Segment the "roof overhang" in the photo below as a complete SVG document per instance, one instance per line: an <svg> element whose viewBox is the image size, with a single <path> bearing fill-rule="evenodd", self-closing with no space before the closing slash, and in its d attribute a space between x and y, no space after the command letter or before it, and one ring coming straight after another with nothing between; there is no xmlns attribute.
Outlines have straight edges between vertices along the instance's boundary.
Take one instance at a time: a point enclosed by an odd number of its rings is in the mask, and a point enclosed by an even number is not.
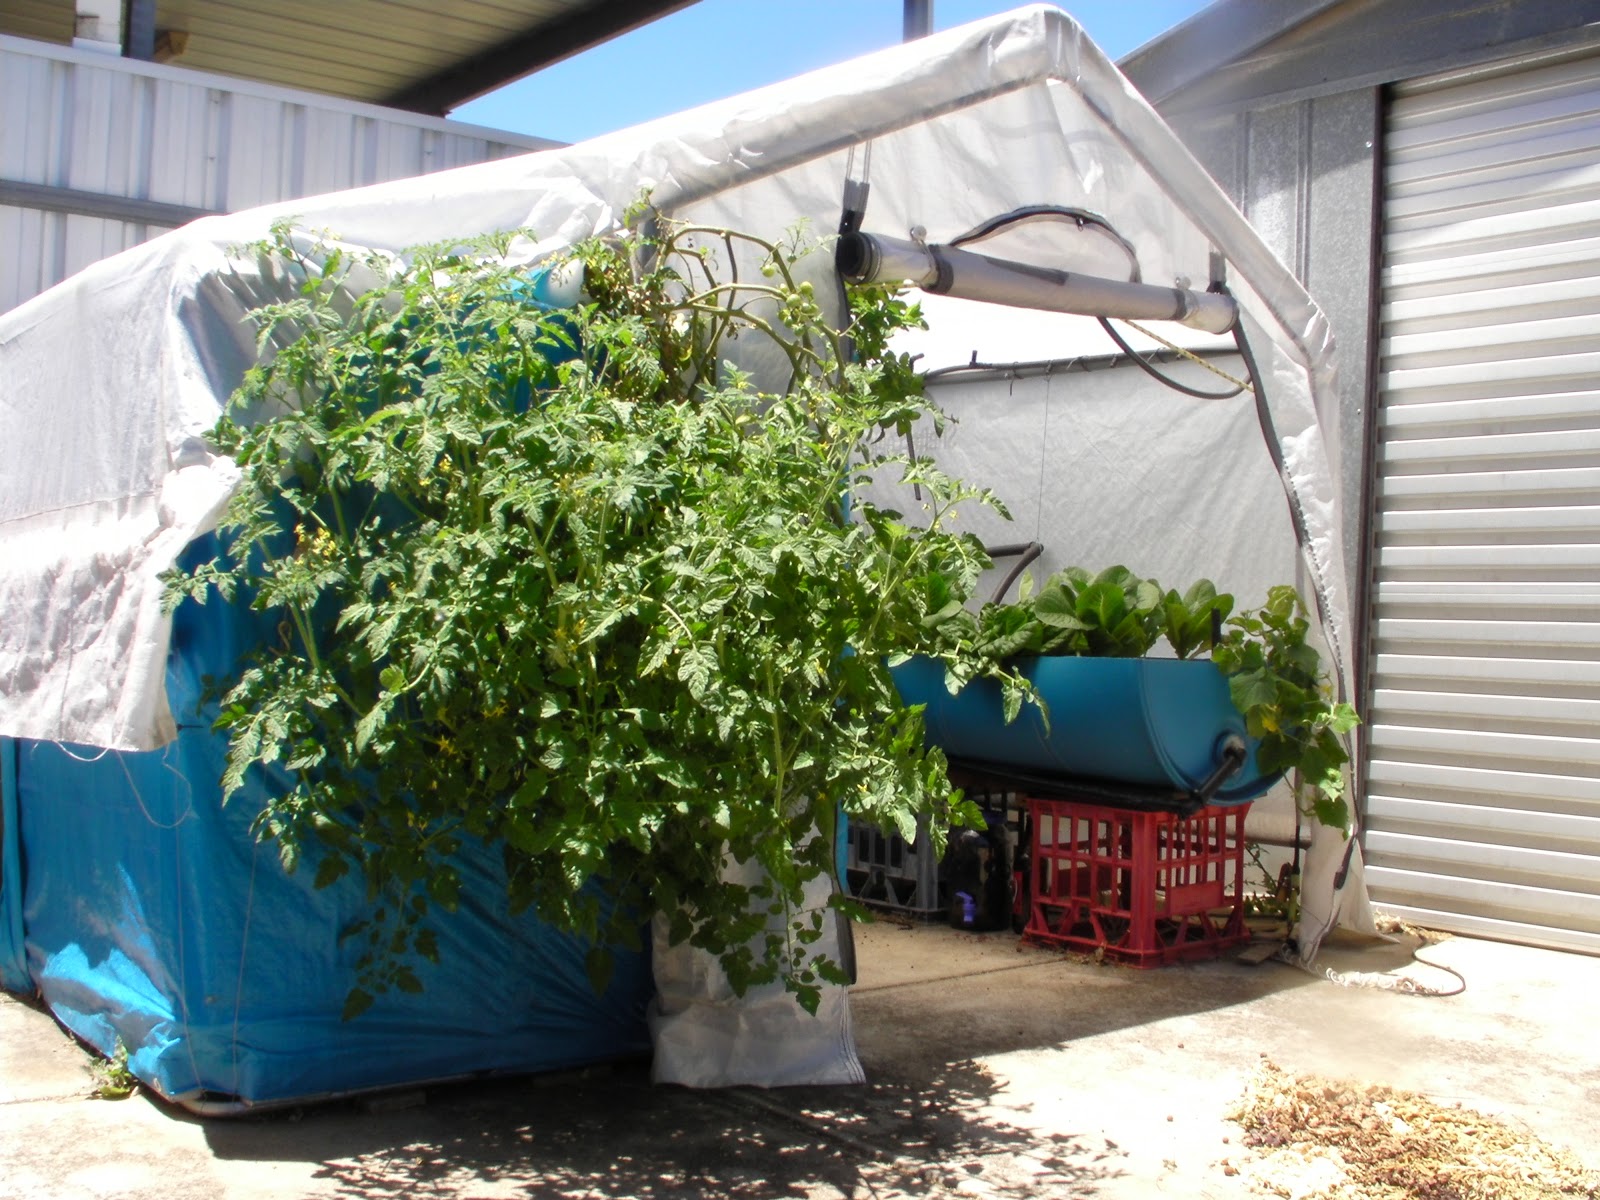
<svg viewBox="0 0 1600 1200"><path fill-rule="evenodd" d="M1600 43L1600 0L1493 0L1492 4L1471 0L1221 0L1128 55L1118 65L1131 82L1164 113L1198 114L1261 107L1471 67L1530 54L1588 52Z"/></svg>
<svg viewBox="0 0 1600 1200"><path fill-rule="evenodd" d="M431 115L443 115L451 109L490 90L692 4L697 0L592 0L559 5L564 11L488 46L465 59L446 66L384 98L383 104Z"/></svg>
<svg viewBox="0 0 1600 1200"><path fill-rule="evenodd" d="M271 5L252 0L128 0L122 5L121 44L125 56L440 116L465 101L691 4L696 0L453 0L445 5L433 0L279 0ZM0 32L61 43L73 39L75 0L18 0L0 15ZM117 31L102 31L114 50Z"/></svg>
<svg viewBox="0 0 1600 1200"><path fill-rule="evenodd" d="M1158 108L1164 99L1199 81L1224 64L1243 58L1342 2L1338 0L1219 0L1120 59L1118 67Z"/></svg>

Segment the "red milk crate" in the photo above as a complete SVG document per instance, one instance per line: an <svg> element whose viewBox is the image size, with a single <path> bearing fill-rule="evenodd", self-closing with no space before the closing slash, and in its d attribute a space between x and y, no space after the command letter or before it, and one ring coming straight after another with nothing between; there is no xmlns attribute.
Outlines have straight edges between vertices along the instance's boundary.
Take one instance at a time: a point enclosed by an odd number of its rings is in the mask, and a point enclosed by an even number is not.
<svg viewBox="0 0 1600 1200"><path fill-rule="evenodd" d="M1244 821L1249 805L1204 808L1191 817L1053 800L1030 799L1030 906L1024 939L1105 955L1139 968L1155 967L1182 959L1209 957L1249 940L1243 912Z"/></svg>

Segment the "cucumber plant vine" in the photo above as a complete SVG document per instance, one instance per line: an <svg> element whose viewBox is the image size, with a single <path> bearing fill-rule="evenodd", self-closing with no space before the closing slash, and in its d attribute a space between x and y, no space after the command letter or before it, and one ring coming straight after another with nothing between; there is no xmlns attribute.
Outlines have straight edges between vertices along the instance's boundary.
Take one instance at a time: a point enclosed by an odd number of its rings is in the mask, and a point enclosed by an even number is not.
<svg viewBox="0 0 1600 1200"><path fill-rule="evenodd" d="M1231 617L1225 637L1213 649L1213 660L1228 677L1233 703L1245 717L1249 734L1259 739L1256 762L1263 772L1285 771L1289 775L1300 809L1328 826L1348 831L1352 820L1345 791L1349 754L1343 740L1359 723L1353 705L1335 701L1315 648L1306 640L1311 627L1298 592L1287 584L1271 588L1263 607Z"/></svg>
<svg viewBox="0 0 1600 1200"><path fill-rule="evenodd" d="M908 363L886 349L893 330L918 320L915 310L879 291L854 294L855 354L849 355L804 276L806 250L732 231L667 225L649 236L585 242L570 253L584 271L585 298L573 309L544 309L509 236L352 258L331 241L280 227L251 253L298 284L294 295L255 312L262 354L211 437L243 470L217 558L169 581L169 603L216 593L259 610L282 631L226 687L217 724L231 740L224 789L232 795L256 767L288 772L256 821L291 869L305 856L323 887L354 871L366 880L372 918L351 931L362 948L345 1015L354 1017L385 989L420 990L417 958L438 959L432 910L456 907L463 882L456 855L470 842L499 849L511 904L592 942L591 976L603 987L612 947L636 945L642 917L660 913L671 939L716 954L736 991L778 979L811 1010L842 969L818 949L826 914L803 907L806 883L830 871L837 812L912 836L920 815L937 831L977 814L949 785L941 752L924 746L921 712L900 704L885 663L913 652L935 654L957 673L999 675L1018 697L1027 686L928 621L927 596L966 599L988 562L977 539L950 528L957 507L995 501L920 462L879 451L931 410ZM890 468L920 486L926 509L915 522L871 505L860 492L873 472ZM777 360L782 370L760 381L727 361L736 342L740 361ZM728 883L728 863L756 861L764 882Z"/></svg>

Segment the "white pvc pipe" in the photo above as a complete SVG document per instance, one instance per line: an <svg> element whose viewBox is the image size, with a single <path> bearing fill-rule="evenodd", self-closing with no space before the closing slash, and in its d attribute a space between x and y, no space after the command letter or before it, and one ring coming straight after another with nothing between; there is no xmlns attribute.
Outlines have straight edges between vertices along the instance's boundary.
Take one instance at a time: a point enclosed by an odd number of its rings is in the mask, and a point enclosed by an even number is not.
<svg viewBox="0 0 1600 1200"><path fill-rule="evenodd" d="M933 246L878 234L853 233L840 238L835 256L841 274L854 283L906 282L932 293L1016 307L1122 319L1169 320L1212 333L1223 334L1234 326L1238 310L1233 298L1222 294L1109 279L998 259L949 246Z"/></svg>

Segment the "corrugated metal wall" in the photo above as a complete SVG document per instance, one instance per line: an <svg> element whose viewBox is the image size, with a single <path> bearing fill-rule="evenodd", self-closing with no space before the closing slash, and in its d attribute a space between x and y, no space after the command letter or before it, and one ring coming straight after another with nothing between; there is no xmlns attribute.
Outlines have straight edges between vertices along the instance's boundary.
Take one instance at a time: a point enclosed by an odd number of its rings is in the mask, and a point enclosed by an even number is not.
<svg viewBox="0 0 1600 1200"><path fill-rule="evenodd" d="M1430 926L1600 952L1600 442L1600 55L1455 81L1421 80L1396 89L1387 127L1377 515L1375 686L1370 722L1367 853L1373 898Z"/></svg>
<svg viewBox="0 0 1600 1200"><path fill-rule="evenodd" d="M1192 116L1181 110L1181 100L1162 112L1203 165L1215 177L1269 245L1296 274L1328 316L1336 338L1339 388L1336 411L1322 413L1335 456L1344 511L1359 514L1365 505L1366 439L1374 236L1373 217L1379 101L1377 88L1362 89L1267 107ZM1346 522L1345 553L1349 594L1359 597L1360 521Z"/></svg>
<svg viewBox="0 0 1600 1200"><path fill-rule="evenodd" d="M236 210L272 201L368 184L525 152L552 143L364 105L0 36L0 273L0 311L5 311L96 260L136 244L199 212Z"/></svg>
<svg viewBox="0 0 1600 1200"><path fill-rule="evenodd" d="M1366 506L1366 441L1369 356L1374 253L1374 204L1377 175L1378 90L1364 89L1259 108L1190 115L1176 102L1162 113L1279 256L1305 284L1329 318L1337 341L1338 391L1336 408L1321 415L1333 445L1344 512L1360 514ZM1278 794L1252 811L1249 832L1253 838L1287 842L1296 832L1292 802ZM1360 605L1362 529L1358 519L1345 521L1346 586L1356 605Z"/></svg>

